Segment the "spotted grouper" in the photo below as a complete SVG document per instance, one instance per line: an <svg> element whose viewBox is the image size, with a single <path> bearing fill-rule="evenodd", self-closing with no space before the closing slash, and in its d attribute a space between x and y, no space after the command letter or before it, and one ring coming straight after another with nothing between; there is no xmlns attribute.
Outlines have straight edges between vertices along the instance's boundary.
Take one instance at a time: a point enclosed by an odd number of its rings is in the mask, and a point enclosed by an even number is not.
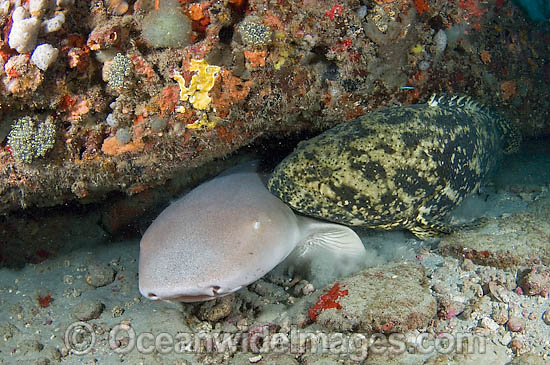
<svg viewBox="0 0 550 365"><path fill-rule="evenodd" d="M268 189L299 213L337 223L379 229L407 229L421 239L453 231L457 227L446 223L446 215L469 194L478 189L482 181L496 165L501 156L517 149L521 140L519 134L507 121L473 102L467 97L433 97L427 103L389 108L364 115L346 123L340 124L316 137L303 142L276 167L268 182Z"/></svg>

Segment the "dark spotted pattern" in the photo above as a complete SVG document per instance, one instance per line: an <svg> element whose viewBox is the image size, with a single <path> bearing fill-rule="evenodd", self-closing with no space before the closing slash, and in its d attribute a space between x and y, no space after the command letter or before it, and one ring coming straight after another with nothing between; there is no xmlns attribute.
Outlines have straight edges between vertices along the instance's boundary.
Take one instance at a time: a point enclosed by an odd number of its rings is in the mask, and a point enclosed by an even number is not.
<svg viewBox="0 0 550 365"><path fill-rule="evenodd" d="M482 180L495 165L504 151L508 152L519 145L519 137L505 121L466 98L433 98L426 104L396 107L374 112L337 126L310 140L300 143L294 152L276 167L268 183L269 190L300 213L339 223L383 229L406 228L422 238L437 233L451 231L443 222L446 214L477 188Z"/></svg>

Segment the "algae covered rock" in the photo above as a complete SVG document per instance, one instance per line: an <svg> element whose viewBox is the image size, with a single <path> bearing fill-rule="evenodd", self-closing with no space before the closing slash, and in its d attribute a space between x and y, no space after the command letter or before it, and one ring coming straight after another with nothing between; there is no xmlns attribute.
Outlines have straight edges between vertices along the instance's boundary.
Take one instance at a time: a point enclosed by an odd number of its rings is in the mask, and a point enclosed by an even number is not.
<svg viewBox="0 0 550 365"><path fill-rule="evenodd" d="M550 248L548 244L548 237L550 233L550 198L543 198L530 205L538 212L520 212L505 216L497 220L492 220L485 226L475 230L466 230L444 237L439 244L438 248L440 253L445 256L451 256L470 259L476 264L504 268L518 266L529 266L539 263L546 265L550 265Z"/></svg>
<svg viewBox="0 0 550 365"><path fill-rule="evenodd" d="M436 314L436 301L424 281L425 271L421 265L403 261L374 267L364 270L339 282L340 295L336 299L337 305L319 311L315 318L322 327L335 331L349 331L375 333L406 332L427 325Z"/></svg>

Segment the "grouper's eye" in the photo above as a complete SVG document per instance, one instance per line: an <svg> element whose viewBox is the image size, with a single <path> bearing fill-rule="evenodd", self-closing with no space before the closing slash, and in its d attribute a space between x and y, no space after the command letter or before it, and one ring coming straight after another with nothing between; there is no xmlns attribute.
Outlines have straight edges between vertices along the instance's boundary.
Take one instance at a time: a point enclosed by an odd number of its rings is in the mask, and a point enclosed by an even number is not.
<svg viewBox="0 0 550 365"><path fill-rule="evenodd" d="M326 178L330 177L331 175L331 170L327 168L322 168L320 171L320 176Z"/></svg>

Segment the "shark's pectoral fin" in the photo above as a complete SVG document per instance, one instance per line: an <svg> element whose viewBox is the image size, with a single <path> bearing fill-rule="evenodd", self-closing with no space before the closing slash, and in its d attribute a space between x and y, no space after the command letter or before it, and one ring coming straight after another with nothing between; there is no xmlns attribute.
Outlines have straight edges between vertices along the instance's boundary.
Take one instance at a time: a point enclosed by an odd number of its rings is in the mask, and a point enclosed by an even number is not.
<svg viewBox="0 0 550 365"><path fill-rule="evenodd" d="M358 235L351 229L345 226L301 216L297 216L299 226L302 235L296 247L284 262L277 269L299 278L307 280L316 287L321 287L335 280L352 274L364 268L367 260L367 253Z"/></svg>
<svg viewBox="0 0 550 365"><path fill-rule="evenodd" d="M366 250L360 238L353 230L346 226L326 222L304 217L299 217L303 222L305 236L298 244L292 255L295 259L315 259L315 256L328 254L334 261L334 265L351 264L359 264L363 263L366 257Z"/></svg>

